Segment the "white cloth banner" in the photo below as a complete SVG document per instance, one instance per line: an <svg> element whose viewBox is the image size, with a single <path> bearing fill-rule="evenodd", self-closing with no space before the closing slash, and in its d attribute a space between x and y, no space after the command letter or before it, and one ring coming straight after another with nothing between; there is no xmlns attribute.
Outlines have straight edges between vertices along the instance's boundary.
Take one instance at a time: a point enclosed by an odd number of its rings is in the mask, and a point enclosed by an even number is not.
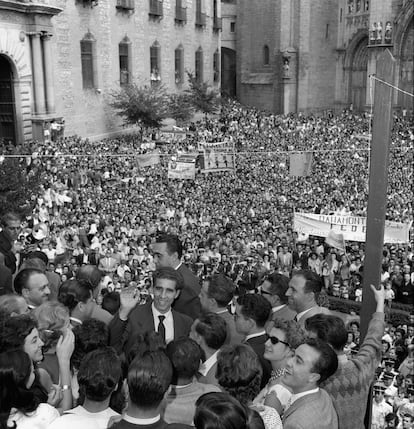
<svg viewBox="0 0 414 429"><path fill-rule="evenodd" d="M137 155L138 166L141 168L156 165L160 163L160 156L159 151L155 151L150 153L139 155Z"/></svg>
<svg viewBox="0 0 414 429"><path fill-rule="evenodd" d="M215 172L227 171L235 169L235 154L234 143L230 141L223 142L217 142L213 143L199 142L199 150L203 153L204 159L204 165L201 171L204 173Z"/></svg>
<svg viewBox="0 0 414 429"><path fill-rule="evenodd" d="M294 213L294 230L299 233L313 235L327 238L331 230L337 233L343 234L344 240L351 241L365 242L366 236L366 218L353 216L332 215L308 213ZM384 243L405 243L409 242L409 233L412 223L402 223L387 221L385 222Z"/></svg>
<svg viewBox="0 0 414 429"><path fill-rule="evenodd" d="M194 180L196 171L195 168L195 163L193 162L173 161L173 160L169 162L168 169L168 179L175 179Z"/></svg>

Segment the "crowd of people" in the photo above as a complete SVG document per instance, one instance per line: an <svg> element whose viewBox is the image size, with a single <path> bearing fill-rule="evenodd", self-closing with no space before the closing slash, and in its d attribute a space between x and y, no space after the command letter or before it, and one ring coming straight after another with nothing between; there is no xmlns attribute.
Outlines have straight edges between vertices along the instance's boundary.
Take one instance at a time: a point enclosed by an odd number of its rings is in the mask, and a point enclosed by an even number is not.
<svg viewBox="0 0 414 429"><path fill-rule="evenodd" d="M371 427L412 429L414 417L414 314L406 314L407 323L395 326L384 321L384 311L395 303L414 304L413 242L384 245L380 287L373 291L378 305L365 338L360 341L359 324L328 310L323 302L324 294L361 301L365 245L359 242L348 243L345 251L328 246L320 236L303 239L293 230L293 211L366 216L368 188L368 137L370 118L347 111L340 114L276 116L232 104L224 105L220 116L192 125L185 140L157 143L161 163L141 168L135 155L153 152L155 143L132 136L94 142L74 137L34 145L23 163L28 172L35 170L42 172L42 185L31 214L23 220L11 212L3 215L0 237L0 328L1 426L65 428L74 423L96 427L207 427L239 428L362 427L372 382L374 386ZM408 185L413 176L412 156L414 137L411 119L395 117L390 154L387 220L412 222L413 191ZM197 174L194 180L168 180L167 171L169 157L196 151L199 141L218 142L227 140L235 143L235 171ZM312 174L307 177L289 177L289 152L293 150L313 151Z"/></svg>

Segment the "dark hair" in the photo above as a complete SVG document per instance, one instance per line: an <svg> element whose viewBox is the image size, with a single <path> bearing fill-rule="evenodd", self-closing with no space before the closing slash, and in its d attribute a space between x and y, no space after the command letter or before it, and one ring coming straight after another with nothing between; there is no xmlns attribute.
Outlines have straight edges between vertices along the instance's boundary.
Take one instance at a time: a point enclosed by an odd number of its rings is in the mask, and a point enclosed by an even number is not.
<svg viewBox="0 0 414 429"><path fill-rule="evenodd" d="M294 273L293 276L302 276L305 280L304 292L309 293L313 292L315 295L315 300L317 299L323 287L322 279L319 275L312 271L307 269L303 270L300 270Z"/></svg>
<svg viewBox="0 0 414 429"><path fill-rule="evenodd" d="M0 353L0 428L8 428L7 423L12 407L26 414L35 411L39 404L38 400L33 392L28 389L26 385L30 375L32 363L28 354L21 350L13 350Z"/></svg>
<svg viewBox="0 0 414 429"><path fill-rule="evenodd" d="M170 234L162 233L163 234L159 234L156 238L156 243L166 243L167 250L170 255L176 252L179 260L180 259L181 259L183 252L183 247L181 242L178 237L178 236Z"/></svg>
<svg viewBox="0 0 414 429"><path fill-rule="evenodd" d="M127 379L129 390L129 397L131 402L141 408L150 409L158 407L170 385L173 371L171 362L164 352L160 351L154 352L147 352L133 360L128 370L128 375Z"/></svg>
<svg viewBox="0 0 414 429"><path fill-rule="evenodd" d="M248 404L259 394L263 371L262 366L256 353L251 347L245 344L236 344L238 345L225 346L218 352L216 377L220 386L244 405Z"/></svg>
<svg viewBox="0 0 414 429"><path fill-rule="evenodd" d="M58 301L67 307L71 311L73 311L79 302L85 303L91 298L92 294L92 287L84 282L76 279L69 279L64 282L60 287L58 297Z"/></svg>
<svg viewBox="0 0 414 429"><path fill-rule="evenodd" d="M154 331L149 331L142 334L138 334L135 338L135 340L130 348L126 352L127 363L129 364L137 357L141 357L145 352L165 351L166 345L164 340L158 332Z"/></svg>
<svg viewBox="0 0 414 429"><path fill-rule="evenodd" d="M241 296L237 299L237 303L242 307L241 312L244 317L253 319L256 323L258 327L264 327L269 318L271 311L271 305L267 299L260 295L256 294L246 294Z"/></svg>
<svg viewBox="0 0 414 429"><path fill-rule="evenodd" d="M157 269L153 274L153 281L154 285L156 284L156 280L159 279L167 279L175 281L176 285L176 290L182 290L184 287L184 280L182 275L176 270L170 267L164 267Z"/></svg>
<svg viewBox="0 0 414 429"><path fill-rule="evenodd" d="M395 331L395 335L397 332L401 334L402 338L402 340L404 340L406 335L405 330L401 328L397 328Z"/></svg>
<svg viewBox="0 0 414 429"><path fill-rule="evenodd" d="M91 288L94 289L96 288L101 280L102 276L102 274L98 267L94 265L86 265L79 267L76 273L76 279L84 282L90 285Z"/></svg>
<svg viewBox="0 0 414 429"><path fill-rule="evenodd" d="M352 327L353 325L357 326L358 330L360 327L360 325L358 321L354 320L349 323L349 327Z"/></svg>
<svg viewBox="0 0 414 429"><path fill-rule="evenodd" d="M9 221L21 221L21 217L15 212L11 211L7 211L9 212L4 213L1 218L1 222L2 226L7 226Z"/></svg>
<svg viewBox="0 0 414 429"><path fill-rule="evenodd" d="M213 313L205 313L198 318L194 328L197 333L203 338L207 346L217 351L226 341L227 335L227 326L226 322L220 315Z"/></svg>
<svg viewBox="0 0 414 429"><path fill-rule="evenodd" d="M26 337L37 327L37 323L34 318L27 314L17 316L5 319L0 325L0 348L1 352L5 352L8 350L19 349L23 349Z"/></svg>
<svg viewBox="0 0 414 429"><path fill-rule="evenodd" d="M30 260L31 259L38 259L42 261L45 264L46 268L49 262L47 255L44 252L40 251L32 251L34 252L30 252L26 257L26 259Z"/></svg>
<svg viewBox="0 0 414 429"><path fill-rule="evenodd" d="M28 289L27 285L29 280L32 275L37 274L45 274L43 273L45 272L38 268L26 268L18 272L18 273L15 278L13 283L15 292L20 295L22 295L22 289Z"/></svg>
<svg viewBox="0 0 414 429"><path fill-rule="evenodd" d="M74 368L79 368L80 365L85 355L90 352L107 346L109 342L109 331L104 322L94 319L90 319L83 322L83 324L76 326L73 330L75 337L75 347L71 359L71 363Z"/></svg>
<svg viewBox="0 0 414 429"><path fill-rule="evenodd" d="M397 414L392 413L388 413L385 417L385 422L388 423L394 421L395 421L395 427L397 427L399 423L399 419L397 415Z"/></svg>
<svg viewBox="0 0 414 429"><path fill-rule="evenodd" d="M103 309L109 312L110 314L115 315L115 313L119 310L120 306L120 294L116 292L108 292L103 296L102 305L102 309Z"/></svg>
<svg viewBox="0 0 414 429"><path fill-rule="evenodd" d="M213 298L217 303L219 307L226 307L230 302L234 296L235 286L232 280L228 277L221 273L206 278L205 282L208 282L208 294L209 298Z"/></svg>
<svg viewBox="0 0 414 429"><path fill-rule="evenodd" d="M319 339L328 343L337 351L342 351L347 341L348 334L344 323L342 319L336 316L324 314L316 314L305 321L305 329L315 333Z"/></svg>
<svg viewBox="0 0 414 429"><path fill-rule="evenodd" d="M320 379L318 381L318 385L319 385L335 373L338 367L338 359L336 354L332 347L327 343L319 339L314 338L305 340L305 344L306 344L316 350L319 354L319 358L314 364L312 371L320 375Z"/></svg>
<svg viewBox="0 0 414 429"><path fill-rule="evenodd" d="M112 347L104 347L93 351L84 356L80 365L78 374L79 388L84 394L86 398L95 401L102 401L108 398L122 380L121 362L115 351Z"/></svg>
<svg viewBox="0 0 414 429"><path fill-rule="evenodd" d="M245 407L244 407L234 398L228 394L223 392L211 392L200 396L196 402L196 409L194 417L194 424L197 429L250 429L248 422L249 416Z"/></svg>
<svg viewBox="0 0 414 429"><path fill-rule="evenodd" d="M173 369L173 384L177 384L176 381L180 378L191 378L195 376L199 370L202 354L200 347L195 341L189 338L178 339L167 344L166 353L172 363Z"/></svg>
<svg viewBox="0 0 414 429"><path fill-rule="evenodd" d="M279 297L281 303L285 304L288 300L286 293L289 287L289 280L286 276L276 272L267 275L260 281L265 282L266 280L270 282L270 287L269 285L268 291L271 295L275 295Z"/></svg>

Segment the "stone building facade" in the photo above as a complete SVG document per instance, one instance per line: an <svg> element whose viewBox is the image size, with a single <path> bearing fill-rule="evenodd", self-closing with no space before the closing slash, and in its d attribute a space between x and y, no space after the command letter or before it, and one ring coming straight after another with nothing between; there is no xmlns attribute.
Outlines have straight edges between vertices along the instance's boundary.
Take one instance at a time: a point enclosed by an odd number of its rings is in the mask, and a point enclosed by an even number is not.
<svg viewBox="0 0 414 429"><path fill-rule="evenodd" d="M367 109L373 99L372 81L369 76L375 74L377 58L385 49L389 49L396 59L397 69L394 77L390 77L393 84L409 92L413 93L414 17L414 1L408 0L237 0L237 31L236 54L237 96L241 102L278 113L317 111L329 108L340 108L352 106L357 110ZM394 102L396 108L413 109L413 97L396 92Z"/></svg>
<svg viewBox="0 0 414 429"><path fill-rule="evenodd" d="M50 127L60 127L64 120L65 135L76 134L85 137L103 137L123 130L121 121L109 106L112 92L118 90L121 84L136 81L144 85L164 84L169 92L180 92L187 87L186 70L194 71L202 81L207 81L218 89L220 85L220 56L221 2L217 0L38 0L42 3L35 3L24 0L0 0L0 137L16 141L47 138L50 133Z"/></svg>

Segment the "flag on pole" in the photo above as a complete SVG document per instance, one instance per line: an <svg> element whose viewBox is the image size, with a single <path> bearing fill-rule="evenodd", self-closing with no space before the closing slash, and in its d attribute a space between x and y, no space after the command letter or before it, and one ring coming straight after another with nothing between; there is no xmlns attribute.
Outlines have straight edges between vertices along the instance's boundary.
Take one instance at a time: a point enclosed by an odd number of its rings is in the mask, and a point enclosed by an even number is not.
<svg viewBox="0 0 414 429"><path fill-rule="evenodd" d="M332 230L331 230L325 240L326 244L330 246L345 252L345 242L344 237L342 233L337 233Z"/></svg>

